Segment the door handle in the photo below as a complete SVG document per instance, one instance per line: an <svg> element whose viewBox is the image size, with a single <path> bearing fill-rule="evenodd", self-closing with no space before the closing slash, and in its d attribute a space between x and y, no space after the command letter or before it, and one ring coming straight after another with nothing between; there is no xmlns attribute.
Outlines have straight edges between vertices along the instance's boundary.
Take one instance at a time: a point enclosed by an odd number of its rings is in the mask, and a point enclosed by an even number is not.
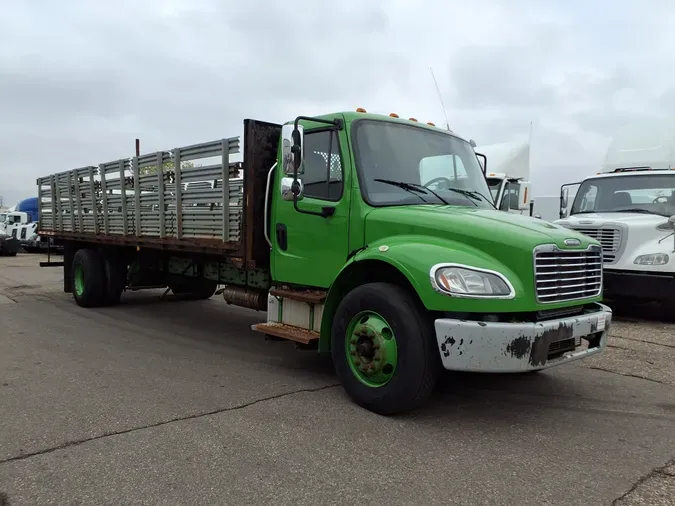
<svg viewBox="0 0 675 506"><path fill-rule="evenodd" d="M284 251L287 250L288 243L287 234L287 228L285 224L281 223L276 223L276 235L277 243L280 249Z"/></svg>

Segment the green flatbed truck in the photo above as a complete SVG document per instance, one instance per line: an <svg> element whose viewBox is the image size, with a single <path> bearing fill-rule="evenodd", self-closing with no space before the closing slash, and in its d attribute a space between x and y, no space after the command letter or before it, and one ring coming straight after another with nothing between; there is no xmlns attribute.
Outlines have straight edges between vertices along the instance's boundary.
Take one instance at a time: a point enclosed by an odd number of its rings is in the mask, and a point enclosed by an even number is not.
<svg viewBox="0 0 675 506"><path fill-rule="evenodd" d="M543 221L496 210L471 143L448 131L410 119L370 114L360 110L314 117L301 116L284 125L245 119L242 163L231 160L241 147L238 136L61 172L39 179L40 233L64 247L63 262L42 262L43 266L58 265L64 268L64 288L82 308L117 304L124 291L163 287L192 299L222 295L227 303L267 312L267 319L252 330L332 355L337 375L349 396L360 406L384 415L416 408L429 396L442 369L494 373L521 373L537 371L602 352L613 313L602 301L602 249L595 239Z"/></svg>

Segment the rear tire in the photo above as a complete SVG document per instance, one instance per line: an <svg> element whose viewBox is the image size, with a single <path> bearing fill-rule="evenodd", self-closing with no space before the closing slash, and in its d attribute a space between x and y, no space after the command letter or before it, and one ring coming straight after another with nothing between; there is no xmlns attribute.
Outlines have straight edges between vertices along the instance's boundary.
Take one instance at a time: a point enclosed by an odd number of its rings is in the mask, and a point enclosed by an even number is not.
<svg viewBox="0 0 675 506"><path fill-rule="evenodd" d="M100 254L94 250L90 249L80 249L74 255L71 272L72 280L72 291L75 301L79 306L87 308L100 306L103 301L105 286L105 275L103 265Z"/></svg>
<svg viewBox="0 0 675 506"><path fill-rule="evenodd" d="M423 404L432 392L441 370L441 364L432 321L420 303L408 291L397 285L378 282L359 286L346 295L337 308L332 327L331 344L333 359L337 375L347 393L357 405L382 415L390 415L414 409Z"/></svg>
<svg viewBox="0 0 675 506"><path fill-rule="evenodd" d="M112 306L117 305L120 301L121 295L126 285L126 263L109 252L101 252L101 258L102 264L105 276L105 284L102 303L108 306Z"/></svg>

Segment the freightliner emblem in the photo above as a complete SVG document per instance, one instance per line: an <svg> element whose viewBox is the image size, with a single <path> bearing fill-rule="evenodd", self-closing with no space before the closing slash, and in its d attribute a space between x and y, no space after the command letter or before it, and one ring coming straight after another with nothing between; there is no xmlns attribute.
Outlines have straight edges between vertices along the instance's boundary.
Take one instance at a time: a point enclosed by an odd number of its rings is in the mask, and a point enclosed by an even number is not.
<svg viewBox="0 0 675 506"><path fill-rule="evenodd" d="M578 246L581 244L580 240L573 238L569 238L564 240L564 244L571 247L574 246Z"/></svg>

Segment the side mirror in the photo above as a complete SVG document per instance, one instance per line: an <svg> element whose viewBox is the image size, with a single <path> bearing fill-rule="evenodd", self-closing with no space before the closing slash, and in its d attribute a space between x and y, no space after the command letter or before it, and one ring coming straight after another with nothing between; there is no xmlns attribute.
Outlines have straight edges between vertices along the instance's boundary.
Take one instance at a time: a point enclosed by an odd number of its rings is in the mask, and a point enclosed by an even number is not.
<svg viewBox="0 0 675 506"><path fill-rule="evenodd" d="M281 180L281 192L282 200L287 201L294 201L294 196L298 195L297 196L297 200L299 201L303 199L304 188L301 180L297 179L294 180L293 177L283 177Z"/></svg>
<svg viewBox="0 0 675 506"><path fill-rule="evenodd" d="M530 209L530 203L529 199L530 193L530 182L520 182L520 188L518 196L518 205L516 210L521 211Z"/></svg>
<svg viewBox="0 0 675 506"><path fill-rule="evenodd" d="M562 209L566 209L568 205L569 192L569 188L567 187L563 189L562 188L561 197L561 207Z"/></svg>
<svg viewBox="0 0 675 506"><path fill-rule="evenodd" d="M304 130L302 126L298 125L297 131L292 124L282 126L282 161L284 174L288 175L292 175L297 167L297 174L300 175L304 173L303 154L303 146Z"/></svg>
<svg viewBox="0 0 675 506"><path fill-rule="evenodd" d="M479 165L481 165L483 173L485 174L487 169L487 159L486 155L480 153L476 153L476 156L479 160ZM482 159L482 164L481 162Z"/></svg>

